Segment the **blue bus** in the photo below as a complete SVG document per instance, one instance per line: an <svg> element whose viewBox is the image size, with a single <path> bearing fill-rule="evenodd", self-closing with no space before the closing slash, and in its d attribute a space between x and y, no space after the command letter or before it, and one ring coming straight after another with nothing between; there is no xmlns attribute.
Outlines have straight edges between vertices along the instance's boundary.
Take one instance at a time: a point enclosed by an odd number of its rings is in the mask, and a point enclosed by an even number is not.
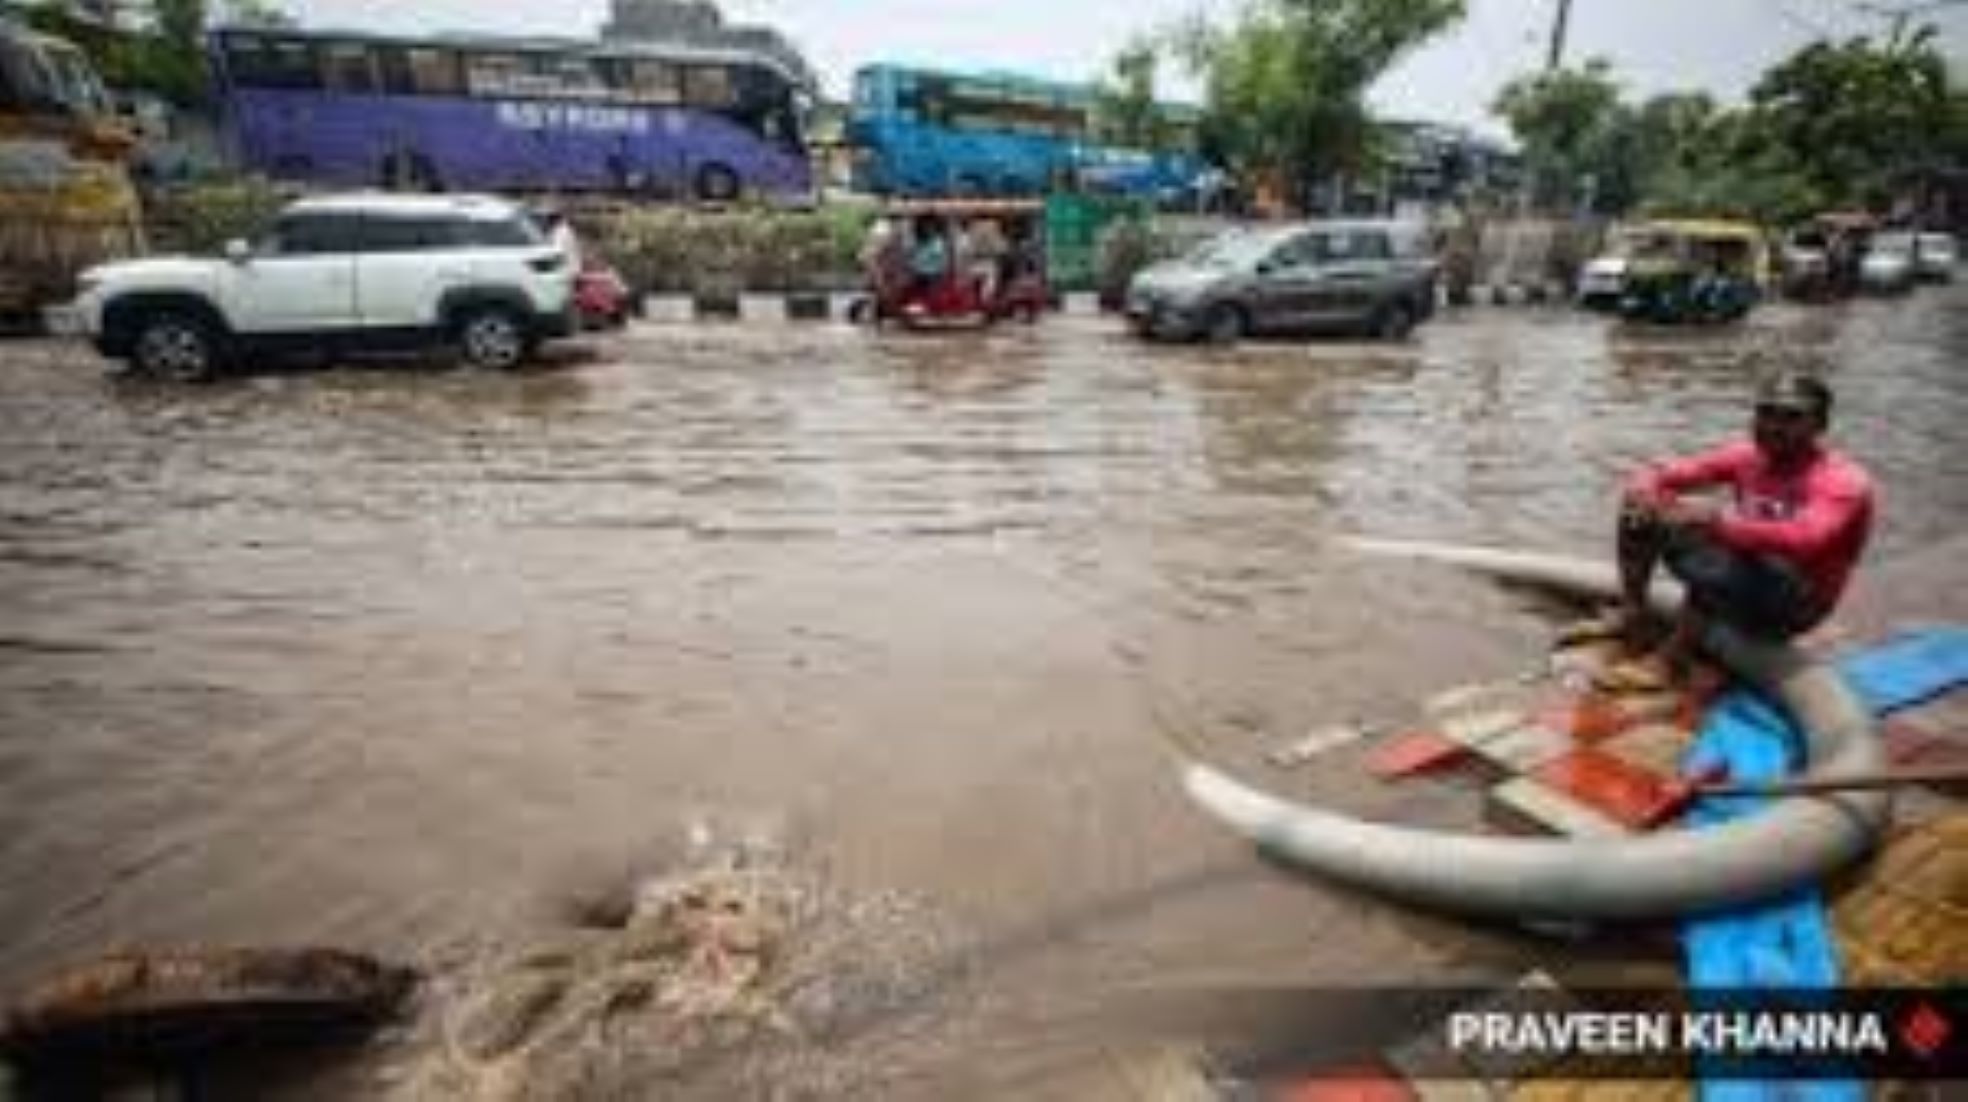
<svg viewBox="0 0 1968 1102"><path fill-rule="evenodd" d="M968 195L1021 196L1043 194L1070 176L1086 190L1164 200L1192 197L1210 168L1197 153L1198 108L1173 104L1160 105L1162 123L1169 137L1166 152L1114 148L1096 141L1091 131L1095 97L1092 88L1003 74L970 75L878 63L856 72L848 129L854 157L853 185L858 190L885 195L934 197Z"/></svg>
<svg viewBox="0 0 1968 1102"><path fill-rule="evenodd" d="M572 40L465 37L414 38L257 28L215 30L209 40L217 90L237 155L244 166L276 178L343 186L377 186L431 190L606 191L723 201L748 193L789 200L809 198L813 183L800 129L810 91L782 64L764 52L675 48Z"/></svg>

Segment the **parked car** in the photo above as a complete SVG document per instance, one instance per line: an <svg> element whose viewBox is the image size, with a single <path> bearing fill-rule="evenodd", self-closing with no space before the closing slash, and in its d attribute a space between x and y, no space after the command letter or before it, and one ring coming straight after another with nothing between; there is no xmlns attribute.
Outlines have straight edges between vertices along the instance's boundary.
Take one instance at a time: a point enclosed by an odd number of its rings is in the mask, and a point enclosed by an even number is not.
<svg viewBox="0 0 1968 1102"><path fill-rule="evenodd" d="M1785 235L1777 251L1777 260L1781 289L1786 296L1794 298L1809 298L1821 295L1828 289L1830 274L1830 245L1827 235L1816 227L1798 227Z"/></svg>
<svg viewBox="0 0 1968 1102"><path fill-rule="evenodd" d="M1315 222L1231 231L1208 240L1184 256L1146 268L1130 282L1124 308L1134 330L1143 336L1228 342L1249 334L1334 330L1364 332L1387 339L1401 339L1434 313L1438 266L1427 250L1427 233L1421 225L1381 220Z"/></svg>
<svg viewBox="0 0 1968 1102"><path fill-rule="evenodd" d="M1616 309L1625 294L1627 272L1631 262L1630 257L1617 248L1593 258L1581 268L1576 294L1578 304L1589 309L1602 310Z"/></svg>
<svg viewBox="0 0 1968 1102"><path fill-rule="evenodd" d="M1900 293L1911 289L1916 279L1915 235L1905 231L1887 231L1874 235L1859 263L1859 283L1864 290L1881 293Z"/></svg>
<svg viewBox="0 0 1968 1102"><path fill-rule="evenodd" d="M1860 265L1873 236L1878 230L1877 218L1863 211L1824 211L1789 230L1780 249L1781 289L1786 297L1811 301L1848 296L1858 290L1861 284Z"/></svg>
<svg viewBox="0 0 1968 1102"><path fill-rule="evenodd" d="M222 258L167 257L107 264L83 272L71 314L74 328L90 338L104 357L129 360L140 371L193 380L219 373L243 354L301 348L336 352L449 344L476 367L509 368L518 365L543 341L573 331L572 274L565 255L546 241L522 209L495 197L411 196L366 193L301 200L282 210L270 234L258 244L230 241Z"/></svg>
<svg viewBox="0 0 1968 1102"><path fill-rule="evenodd" d="M576 275L573 293L577 312L582 328L587 330L618 329L626 326L629 317L635 310L634 296L628 284L612 266L590 258Z"/></svg>
<svg viewBox="0 0 1968 1102"><path fill-rule="evenodd" d="M1917 278L1932 281L1951 282L1954 276L1954 268L1958 261L1958 243L1952 234L1931 231L1918 233L1915 238L1915 270Z"/></svg>

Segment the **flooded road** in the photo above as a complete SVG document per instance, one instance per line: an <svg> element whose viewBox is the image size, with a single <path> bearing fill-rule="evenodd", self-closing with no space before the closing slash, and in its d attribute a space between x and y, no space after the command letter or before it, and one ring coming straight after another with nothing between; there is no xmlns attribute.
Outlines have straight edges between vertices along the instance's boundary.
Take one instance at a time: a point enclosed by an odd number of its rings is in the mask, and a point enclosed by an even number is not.
<svg viewBox="0 0 1968 1102"><path fill-rule="evenodd" d="M906 900L937 938L935 976L851 1038L893 1070L896 1094L1053 1089L1098 1059L1098 1022L1145 990L1381 982L1427 977L1481 949L1266 868L1186 806L1157 729L1177 725L1281 791L1319 794L1368 812L1452 821L1473 817L1474 802L1364 786L1352 770L1269 770L1261 749L1345 716L1394 716L1442 685L1521 668L1543 636L1522 600L1451 575L1353 561L1328 549L1333 534L1359 532L1592 551L1602 544L1617 478L1641 458L1698 447L1741 430L1753 373L1782 363L1824 370L1840 397L1833 431L1886 488L1875 563L1962 531L1968 512L1968 286L1887 302L1764 310L1740 331L1634 333L1588 315L1532 308L1450 312L1406 344L1251 345L1226 351L1140 347L1099 317L956 336L873 335L834 326L647 325L519 377L432 370L292 371L191 389L112 379L84 349L36 342L0 346L0 992L112 945L333 943L423 963L463 939L536 928L558 883L595 862L674 860L696 835L756 837L841 890Z"/></svg>

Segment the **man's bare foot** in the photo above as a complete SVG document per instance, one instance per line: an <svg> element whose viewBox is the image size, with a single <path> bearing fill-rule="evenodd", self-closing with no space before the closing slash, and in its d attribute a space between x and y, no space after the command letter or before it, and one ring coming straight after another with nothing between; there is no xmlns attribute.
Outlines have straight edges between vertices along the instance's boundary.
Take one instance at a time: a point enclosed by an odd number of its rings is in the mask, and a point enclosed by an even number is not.
<svg viewBox="0 0 1968 1102"><path fill-rule="evenodd" d="M1656 627L1645 615L1636 615L1622 606L1611 606L1590 617L1565 625L1558 630L1557 645L1562 647L1611 640L1616 640L1637 651L1646 649L1645 639L1656 632Z"/></svg>
<svg viewBox="0 0 1968 1102"><path fill-rule="evenodd" d="M1677 659L1666 647L1656 651L1610 664L1595 674L1594 681L1599 688L1612 692L1635 693L1659 692L1676 688L1687 679L1688 673L1686 663Z"/></svg>
<svg viewBox="0 0 1968 1102"><path fill-rule="evenodd" d="M1592 617L1566 625L1559 630L1555 647L1559 649L1603 643L1616 644L1627 656L1638 657L1655 649L1673 634L1673 627L1649 611L1636 612L1621 604L1606 609Z"/></svg>

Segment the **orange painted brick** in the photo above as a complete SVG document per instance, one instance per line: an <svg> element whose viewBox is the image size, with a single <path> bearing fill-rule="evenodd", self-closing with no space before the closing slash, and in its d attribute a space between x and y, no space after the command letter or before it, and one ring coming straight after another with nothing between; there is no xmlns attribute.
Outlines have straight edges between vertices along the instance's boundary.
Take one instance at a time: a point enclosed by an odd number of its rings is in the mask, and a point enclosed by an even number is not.
<svg viewBox="0 0 1968 1102"><path fill-rule="evenodd" d="M1633 766L1664 777L1679 775L1681 762L1695 739L1692 733L1678 726L1664 723L1646 723L1622 732L1599 744L1595 747Z"/></svg>
<svg viewBox="0 0 1968 1102"><path fill-rule="evenodd" d="M1532 775L1541 783L1567 794L1632 829L1647 828L1658 816L1661 808L1673 799L1672 779L1637 767L1596 749L1581 748L1537 768Z"/></svg>
<svg viewBox="0 0 1968 1102"><path fill-rule="evenodd" d="M1370 1063L1330 1070L1296 1081L1269 1095L1281 1102L1416 1102L1416 1094L1406 1081L1384 1064Z"/></svg>
<svg viewBox="0 0 1968 1102"><path fill-rule="evenodd" d="M1554 705L1538 714L1537 723L1563 733L1581 743L1596 743L1630 727L1636 721L1613 699L1597 692L1588 692Z"/></svg>

